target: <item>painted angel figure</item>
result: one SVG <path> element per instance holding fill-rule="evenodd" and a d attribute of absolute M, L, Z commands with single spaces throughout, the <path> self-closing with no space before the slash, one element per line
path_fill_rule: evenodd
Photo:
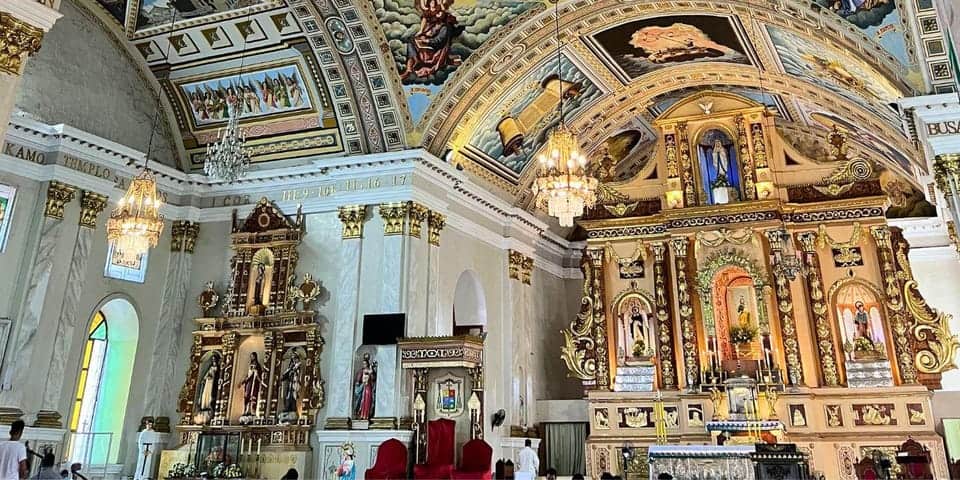
<path fill-rule="evenodd" d="M 454 0 L 415 0 L 414 4 L 421 18 L 421 22 L 418 31 L 407 45 L 407 58 L 405 68 L 400 77 L 405 80 L 410 77 L 419 78 L 429 77 L 448 65 L 456 66 L 462 63 L 462 58 L 458 55 L 451 54 L 451 49 L 454 39 L 464 31 L 464 27 L 459 24 L 457 18 L 448 11 Z"/>

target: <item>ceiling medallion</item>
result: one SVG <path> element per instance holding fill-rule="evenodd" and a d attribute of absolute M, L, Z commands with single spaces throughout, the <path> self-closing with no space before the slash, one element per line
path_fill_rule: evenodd
<path fill-rule="evenodd" d="M 549 134 L 544 152 L 538 156 L 540 169 L 532 188 L 539 208 L 546 207 L 550 216 L 558 217 L 560 226 L 567 227 L 573 226 L 573 219 L 583 214 L 586 208 L 595 206 L 599 181 L 587 173 L 588 158 L 579 151 L 579 141 L 574 132 L 565 125 L 563 118 L 563 90 L 564 81 L 556 82 L 560 91 L 558 95 L 558 124 Z M 555 21 L 557 48 L 557 78 L 561 79 L 561 69 L 559 13 L 555 5 Z"/>

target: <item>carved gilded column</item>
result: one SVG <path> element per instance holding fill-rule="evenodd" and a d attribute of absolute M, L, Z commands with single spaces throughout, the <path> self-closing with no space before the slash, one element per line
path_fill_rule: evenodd
<path fill-rule="evenodd" d="M 914 352 L 911 333 L 912 319 L 905 311 L 900 280 L 896 273 L 891 242 L 891 233 L 888 225 L 871 226 L 871 233 L 875 240 L 878 251 L 881 273 L 885 285 L 884 296 L 887 308 L 889 324 L 892 331 L 897 365 L 900 376 L 901 384 L 917 384 L 917 373 L 914 361 Z"/>
<path fill-rule="evenodd" d="M 26 391 L 36 373 L 31 369 L 34 349 L 38 341 L 43 341 L 38 332 L 44 311 L 44 305 L 48 294 L 57 288 L 51 289 L 51 276 L 54 266 L 56 250 L 62 231 L 65 205 L 72 201 L 76 192 L 74 187 L 52 180 L 48 185 L 34 258 L 30 267 L 26 295 L 20 311 L 16 339 L 11 345 L 16 345 L 16 354 L 8 356 L 12 361 L 7 367 L 11 373 L 9 392 L 0 392 L 0 398 L 4 399 L 2 403 L 34 408 L 38 407 L 37 403 L 26 404 L 32 400 Z M 61 289 L 66 285 L 62 280 L 56 279 Z M 42 389 L 34 394 L 42 396 Z"/>
<path fill-rule="evenodd" d="M 56 333 L 53 338 L 54 344 L 49 364 L 48 379 L 64 379 L 68 352 L 74 337 L 74 330 L 80 319 L 80 300 L 85 281 L 93 236 L 96 230 L 97 218 L 107 205 L 107 197 L 90 191 L 83 191 L 81 197 L 81 210 L 78 229 L 69 266 L 63 300 L 57 320 Z M 63 386 L 63 381 L 46 382 L 41 404 L 41 409 L 59 411 L 60 407 L 69 408 L 61 395 Z"/>
<path fill-rule="evenodd" d="M 775 266 L 773 267 L 776 300 L 786 365 L 788 386 L 803 386 L 803 375 L 796 321 L 793 310 L 793 302 L 790 287 L 790 281 L 785 272 Z M 765 231 L 774 258 L 781 258 L 785 246 L 783 241 L 792 241 L 791 237 L 781 229 Z"/>
<path fill-rule="evenodd" d="M 821 269 L 816 247 L 817 232 L 803 232 L 797 234 L 797 238 L 800 243 L 803 254 L 805 268 L 807 269 L 806 286 L 809 299 L 820 360 L 821 375 L 825 386 L 840 386 L 840 379 L 837 367 L 837 359 L 835 343 L 828 315 L 828 309 L 826 297 L 823 286 Z"/>
<path fill-rule="evenodd" d="M 676 368 L 674 363 L 676 359 L 672 321 L 670 314 L 670 292 L 668 280 L 667 247 L 665 242 L 656 242 L 651 245 L 654 257 L 653 271 L 654 277 L 654 300 L 657 320 L 658 350 L 658 356 L 657 366 L 662 388 L 666 390 L 674 390 L 678 389 Z"/>
<path fill-rule="evenodd" d="M 221 372 L 221 376 L 215 411 L 211 425 L 225 425 L 229 424 L 228 415 L 230 403 L 234 392 L 232 376 L 237 345 L 237 335 L 234 331 L 226 334 L 222 338 L 223 356 Z"/>
<path fill-rule="evenodd" d="M 755 175 L 755 167 L 753 155 L 751 154 L 748 135 L 746 129 L 743 115 L 737 115 L 735 118 L 737 133 L 738 155 L 742 162 L 743 180 L 743 190 L 747 200 L 756 200 Z"/>
<path fill-rule="evenodd" d="M 199 223 L 188 221 L 173 221 L 171 227 L 171 244 L 161 296 L 160 312 L 156 320 L 156 329 L 151 343 L 153 347 L 151 354 L 148 375 L 148 384 L 156 387 L 145 399 L 144 416 L 172 416 L 174 412 L 169 407 L 177 391 L 177 382 L 173 374 L 180 359 L 181 345 L 180 339 L 183 335 L 184 323 L 188 324 L 186 316 L 186 307 L 189 295 L 188 289 L 192 271 L 193 254 L 200 227 Z"/>
<path fill-rule="evenodd" d="M 0 148 L 3 145 L 8 122 L 13 109 L 22 74 L 27 58 L 40 50 L 42 37 L 62 15 L 46 3 L 33 0 L 4 0 L 0 5 Z"/>
<path fill-rule="evenodd" d="M 433 211 L 429 211 L 427 220 L 428 222 L 428 241 L 430 245 L 436 246 L 440 246 L 440 234 L 445 226 L 446 216 L 440 213 Z"/>
<path fill-rule="evenodd" d="M 413 417 L 411 427 L 414 433 L 414 464 L 422 463 L 425 458 L 426 444 L 426 406 L 427 384 L 427 376 L 428 370 L 425 368 L 418 368 L 413 370 L 413 386 L 412 413 Z"/>
<path fill-rule="evenodd" d="M 610 390 L 610 371 L 607 324 L 605 312 L 603 270 L 605 249 L 601 248 L 588 248 L 586 251 L 592 272 L 591 276 L 593 283 L 590 289 L 594 322 L 593 331 L 594 352 L 596 365 L 595 374 L 595 387 L 600 390 Z"/>
<path fill-rule="evenodd" d="M 194 333 L 189 366 L 186 373 L 186 378 L 179 393 L 176 411 L 179 413 L 179 424 L 184 425 L 193 424 L 194 402 L 197 382 L 203 353 L 202 342 L 202 336 Z M 145 411 L 151 411 L 150 407 L 146 407 Z M 219 408 L 219 401 L 216 407 Z"/>
<path fill-rule="evenodd" d="M 685 237 L 671 239 L 671 246 L 674 253 L 678 302 L 682 343 L 682 349 L 685 371 L 685 383 L 688 390 L 694 390 L 699 385 L 700 377 L 700 368 L 699 349 L 691 295 L 692 287 L 688 272 L 687 260 L 689 240 Z"/>
<path fill-rule="evenodd" d="M 687 124 L 681 121 L 677 126 L 680 167 L 681 183 L 683 187 L 684 201 L 684 206 L 688 207 L 695 206 L 699 203 L 696 191 L 694 170 L 693 163 L 691 159 L 690 144 L 687 132 Z"/>

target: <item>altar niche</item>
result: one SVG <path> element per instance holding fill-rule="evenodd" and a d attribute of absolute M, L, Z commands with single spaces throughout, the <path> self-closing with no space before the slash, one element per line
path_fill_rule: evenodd
<path fill-rule="evenodd" d="M 742 200 L 740 162 L 738 161 L 737 148 L 732 135 L 720 128 L 715 127 L 706 129 L 698 138 L 696 144 L 701 185 L 707 204 L 715 205 L 736 202 Z"/>
<path fill-rule="evenodd" d="M 708 357 L 702 380 L 704 390 L 719 385 L 726 376 L 747 375 L 754 377 L 762 384 L 779 383 L 780 374 L 775 366 L 769 323 L 766 313 L 764 293 L 767 283 L 761 270 L 743 254 L 735 250 L 719 250 L 707 257 L 700 267 L 697 280 L 705 335 L 706 351 Z"/>
<path fill-rule="evenodd" d="M 635 283 L 631 281 L 631 287 L 621 293 L 613 302 L 616 319 L 617 351 L 617 360 L 618 366 L 627 366 L 650 365 L 656 353 L 656 347 L 653 304 L 650 295 L 638 289 Z"/>
<path fill-rule="evenodd" d="M 893 386 L 892 368 L 890 361 L 885 323 L 886 316 L 881 294 L 875 286 L 865 280 L 856 277 L 850 273 L 847 277 L 836 282 L 829 291 L 829 295 L 844 354 L 844 365 L 848 386 L 859 387 Z"/>
<path fill-rule="evenodd" d="M 326 298 L 324 288 L 308 274 L 303 274 L 301 283 L 296 281 L 297 247 L 306 233 L 300 212 L 292 222 L 271 202 L 262 198 L 244 221 L 233 220 L 230 285 L 218 293 L 214 282 L 208 282 L 197 300 L 204 316 L 196 319 L 189 367 L 179 400 L 180 423 L 178 427 L 180 446 L 175 450 L 163 453 L 160 459 L 188 459 L 199 470 L 206 455 L 201 437 L 230 435 L 237 447 L 233 459 L 246 476 L 278 478 L 290 466 L 276 462 L 276 452 L 291 452 L 301 468 L 306 465 L 310 431 L 317 413 L 324 403 L 324 384 L 320 374 L 320 361 L 323 342 L 313 305 L 318 298 Z"/>

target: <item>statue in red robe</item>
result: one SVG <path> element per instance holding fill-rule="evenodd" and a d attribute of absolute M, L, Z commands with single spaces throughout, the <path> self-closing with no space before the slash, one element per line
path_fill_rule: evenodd
<path fill-rule="evenodd" d="M 374 416 L 377 367 L 376 362 L 371 363 L 369 354 L 364 354 L 361 367 L 358 370 L 355 377 L 354 396 L 354 415 L 356 419 L 363 420 L 368 420 Z"/>

